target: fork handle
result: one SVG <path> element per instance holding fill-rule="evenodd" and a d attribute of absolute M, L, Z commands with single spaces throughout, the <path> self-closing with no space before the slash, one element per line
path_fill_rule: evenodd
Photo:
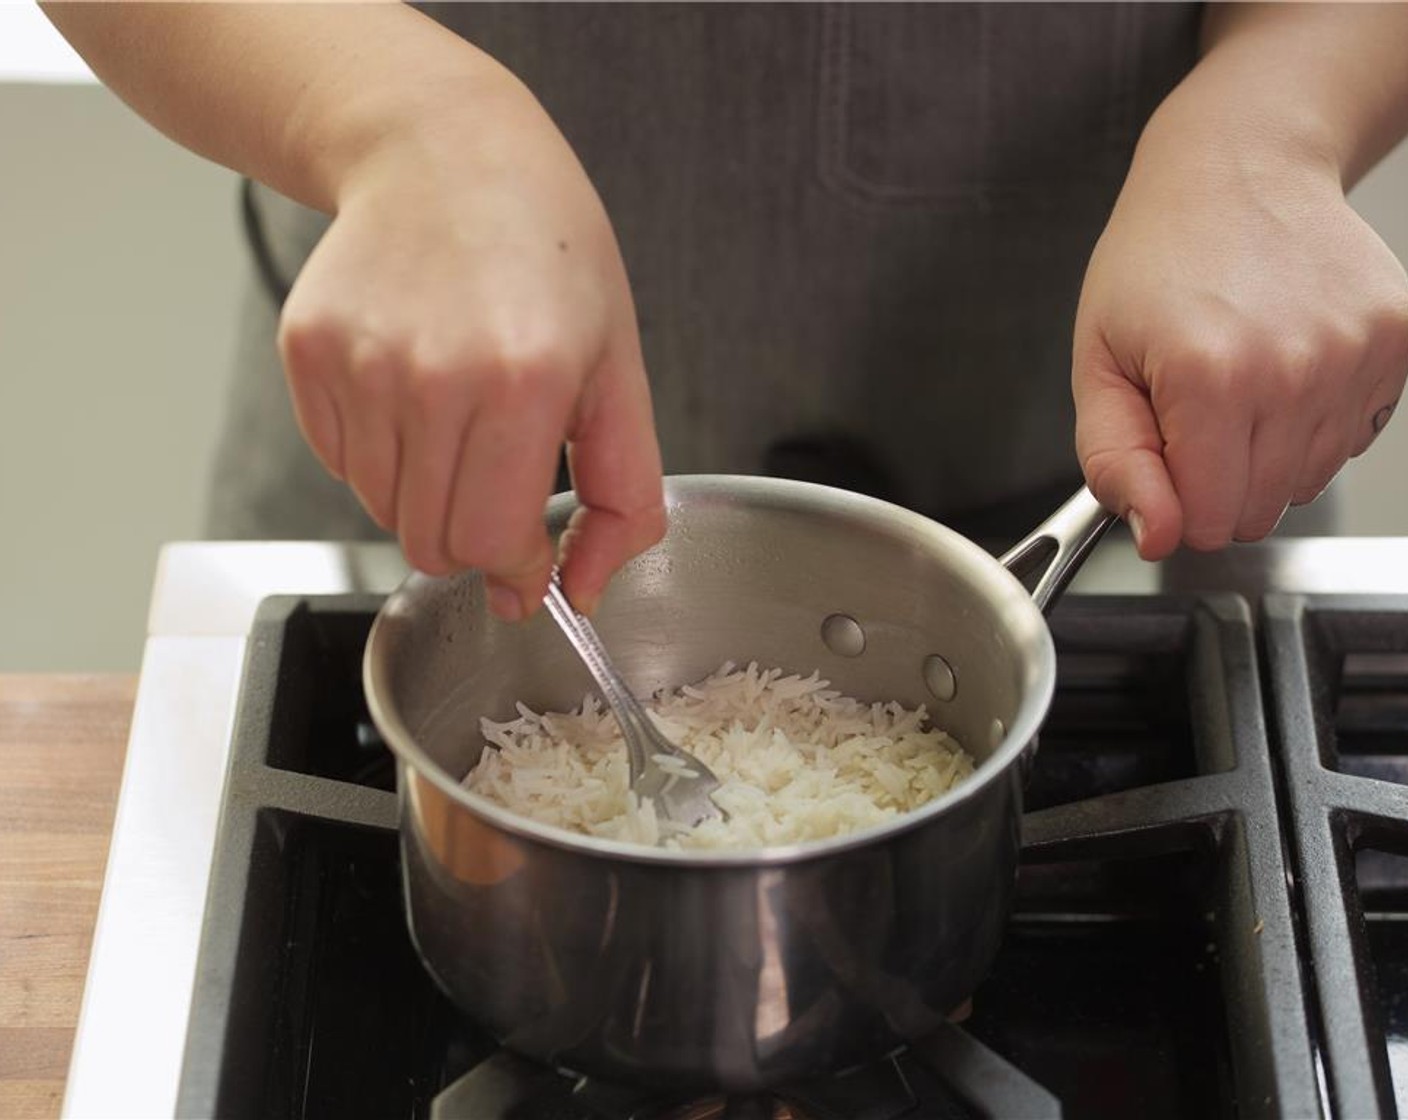
<path fill-rule="evenodd" d="M 573 608 L 562 589 L 559 570 L 554 566 L 544 603 L 547 609 L 582 659 L 598 686 L 621 727 L 627 748 L 630 786 L 634 789 L 647 766 L 645 744 L 650 736 L 651 726 L 644 711 L 614 668 L 598 635 L 589 620 Z"/>

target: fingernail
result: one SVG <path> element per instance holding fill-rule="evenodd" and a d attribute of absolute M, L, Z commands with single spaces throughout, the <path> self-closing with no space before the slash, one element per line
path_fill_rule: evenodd
<path fill-rule="evenodd" d="M 488 603 L 491 612 L 505 621 L 512 622 L 519 621 L 523 615 L 521 600 L 516 592 L 505 585 L 490 583 L 488 587 Z"/>
<path fill-rule="evenodd" d="M 1136 546 L 1142 550 L 1146 533 L 1146 527 L 1141 514 L 1135 510 L 1131 510 L 1126 518 L 1135 539 Z"/>

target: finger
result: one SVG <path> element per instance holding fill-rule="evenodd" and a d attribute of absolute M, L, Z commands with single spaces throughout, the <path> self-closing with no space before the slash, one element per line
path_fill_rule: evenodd
<path fill-rule="evenodd" d="M 1357 438 L 1349 456 L 1356 457 L 1363 454 L 1388 425 L 1397 407 L 1398 399 L 1396 393 L 1394 398 L 1374 408 L 1367 424 L 1361 424 L 1357 431 Z M 1383 396 L 1381 392 L 1376 395 L 1375 401 L 1383 401 Z"/>
<path fill-rule="evenodd" d="M 649 392 L 637 342 L 632 341 L 623 346 L 624 357 L 617 363 L 610 355 L 592 378 L 570 432 L 569 463 L 579 505 L 562 540 L 564 590 L 577 609 L 591 614 L 613 573 L 630 558 L 659 541 L 665 530 L 661 460 L 652 416 Z"/>
<path fill-rule="evenodd" d="M 347 361 L 337 333 L 304 325 L 300 320 L 287 316 L 281 320 L 277 343 L 297 422 L 305 440 L 317 458 L 333 476 L 343 480 L 345 476 L 343 457 L 343 423 L 335 397 L 327 387 L 338 378 Z"/>
<path fill-rule="evenodd" d="M 359 407 L 351 407 L 345 454 L 346 478 L 361 503 L 378 526 L 387 531 L 394 531 L 396 524 L 396 503 L 400 453 L 400 440 L 392 422 L 385 416 L 370 416 Z"/>
<path fill-rule="evenodd" d="M 450 560 L 458 567 L 474 567 L 485 574 L 492 611 L 509 621 L 528 616 L 542 603 L 554 556 L 545 528 L 544 509 L 551 492 L 571 402 L 563 381 L 544 377 L 517 376 L 508 379 L 479 399 L 466 429 L 450 493 L 445 541 Z"/>
<path fill-rule="evenodd" d="M 1326 417 L 1314 430 L 1307 442 L 1307 449 L 1292 497 L 1292 505 L 1305 505 L 1316 499 L 1327 487 L 1347 460 L 1353 447 L 1354 433 L 1332 419 Z"/>
<path fill-rule="evenodd" d="M 456 567 L 448 546 L 447 537 L 452 489 L 470 419 L 467 387 L 449 378 L 435 378 L 419 391 L 408 404 L 402 424 L 402 458 L 396 506 L 398 539 L 409 562 L 417 569 L 430 575 L 449 575 Z"/>
<path fill-rule="evenodd" d="M 1376 384 L 1364 409 L 1367 418 L 1352 420 L 1349 426 L 1329 420 L 1322 421 L 1308 442 L 1308 449 L 1292 500 L 1292 505 L 1303 505 L 1314 501 L 1329 485 L 1348 460 L 1363 454 L 1387 426 L 1397 407 L 1397 394 L 1401 389 L 1402 378 L 1391 378 Z"/>
<path fill-rule="evenodd" d="M 1164 458 L 1183 512 L 1183 541 L 1192 548 L 1205 551 L 1219 549 L 1231 542 L 1247 498 L 1251 459 L 1251 421 L 1249 411 L 1235 400 L 1208 393 L 1208 378 L 1193 376 L 1179 378 L 1177 371 L 1164 382 L 1171 385 L 1172 400 L 1165 402 L 1159 414 L 1165 438 Z"/>
<path fill-rule="evenodd" d="M 401 444 L 396 413 L 397 383 L 404 368 L 399 356 L 368 342 L 353 352 L 352 375 L 344 380 L 339 404 L 344 426 L 343 461 L 348 482 L 374 521 L 383 529 L 393 530 L 396 525 L 397 482 L 400 468 Z"/>
<path fill-rule="evenodd" d="M 1363 380 L 1372 386 L 1367 396 L 1364 421 L 1356 429 L 1350 457 L 1362 455 L 1386 428 L 1394 415 L 1408 379 L 1408 299 L 1404 299 L 1392 328 L 1386 330 L 1372 359 L 1372 370 Z"/>
<path fill-rule="evenodd" d="M 1155 414 L 1144 391 L 1121 373 L 1106 355 L 1094 355 L 1074 379 L 1077 413 L 1076 448 L 1087 482 L 1100 503 L 1129 522 L 1140 555 L 1147 560 L 1162 559 L 1176 548 L 1182 534 L 1182 510 L 1162 454 L 1163 440 Z"/>
<path fill-rule="evenodd" d="M 1294 498 L 1311 442 L 1311 433 L 1292 416 L 1282 415 L 1261 420 L 1254 426 L 1251 439 L 1246 497 L 1234 531 L 1234 539 L 1242 542 L 1257 541 L 1271 533 Z"/>

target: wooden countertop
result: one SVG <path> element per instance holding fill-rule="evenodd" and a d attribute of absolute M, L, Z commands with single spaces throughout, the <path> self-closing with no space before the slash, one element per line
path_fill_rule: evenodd
<path fill-rule="evenodd" d="M 0 675 L 0 1118 L 58 1117 L 78 1017 L 136 689 L 136 677 L 113 675 Z"/>

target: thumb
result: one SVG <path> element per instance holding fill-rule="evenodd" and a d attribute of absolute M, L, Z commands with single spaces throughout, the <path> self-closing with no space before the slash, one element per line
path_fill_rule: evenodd
<path fill-rule="evenodd" d="M 1140 556 L 1146 560 L 1160 560 L 1174 551 L 1182 536 L 1182 509 L 1163 457 L 1163 439 L 1152 404 L 1143 387 L 1125 376 L 1107 349 L 1100 345 L 1082 358 L 1078 355 L 1072 381 L 1077 413 L 1076 434 L 1077 453 L 1090 489 L 1105 508 L 1117 513 L 1130 524 Z"/>
<path fill-rule="evenodd" d="M 596 376 L 571 431 L 568 453 L 574 488 L 580 503 L 562 540 L 562 577 L 565 592 L 576 608 L 590 615 L 612 574 L 628 559 L 659 541 L 665 530 L 661 461 L 654 429 L 648 385 L 636 343 L 627 344 L 624 362 L 608 356 Z"/>

